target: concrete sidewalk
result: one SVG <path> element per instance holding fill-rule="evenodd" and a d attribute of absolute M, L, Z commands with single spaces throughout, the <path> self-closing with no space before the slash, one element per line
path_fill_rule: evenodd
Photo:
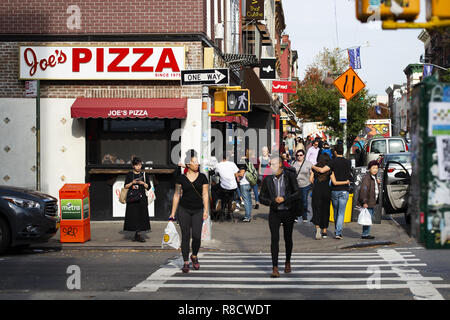
<path fill-rule="evenodd" d="M 306 223 L 301 222 L 295 224 L 293 234 L 294 252 L 303 252 L 334 251 L 346 249 L 370 247 L 380 245 L 401 246 L 419 246 L 415 240 L 409 237 L 403 228 L 390 219 L 383 219 L 381 224 L 372 225 L 372 234 L 376 237 L 373 241 L 360 239 L 362 226 L 354 222 L 344 224 L 343 239 L 339 240 L 334 239 L 334 223 L 330 222 L 327 239 L 315 240 L 315 228 L 310 222 Z M 151 221 L 151 231 L 145 235 L 146 243 L 132 242 L 132 234 L 123 232 L 123 221 L 91 221 L 91 240 L 84 243 L 60 243 L 60 236 L 59 232 L 46 243 L 33 245 L 32 248 L 53 248 L 73 250 L 77 249 L 104 250 L 118 250 L 122 249 L 133 250 L 161 250 L 161 241 L 167 221 Z M 202 241 L 202 249 L 248 252 L 270 252 L 270 233 L 268 223 L 268 208 L 260 204 L 260 209 L 252 211 L 253 220 L 249 223 L 238 221 L 234 223 L 230 221 L 212 223 L 212 241 Z M 283 231 L 281 226 L 280 237 L 280 252 L 284 251 Z M 243 217 L 245 211 L 240 211 L 239 215 Z M 180 228 L 176 223 L 177 229 L 181 237 Z M 177 250 L 168 248 L 163 250 Z"/>

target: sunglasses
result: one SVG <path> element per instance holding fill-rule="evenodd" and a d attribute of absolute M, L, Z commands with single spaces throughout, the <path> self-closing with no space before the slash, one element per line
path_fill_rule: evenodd
<path fill-rule="evenodd" d="M 296 155 L 298 156 L 296 157 L 303 156 L 305 155 L 301 153 L 300 153 Z"/>

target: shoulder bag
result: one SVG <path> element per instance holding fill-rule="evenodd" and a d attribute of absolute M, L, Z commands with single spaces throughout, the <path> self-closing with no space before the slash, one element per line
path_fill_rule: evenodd
<path fill-rule="evenodd" d="M 119 202 L 123 204 L 127 203 L 126 202 L 127 197 L 128 189 L 122 188 L 119 196 Z"/>
<path fill-rule="evenodd" d="M 140 201 L 142 197 L 142 194 L 140 188 L 134 189 L 132 184 L 132 188 L 131 186 L 130 189 L 128 189 L 126 197 L 126 203 L 135 203 Z M 134 179 L 134 175 L 133 173 L 133 177 Z"/>
<path fill-rule="evenodd" d="M 247 169 L 245 175 L 246 178 L 252 187 L 257 184 L 258 179 L 258 175 L 256 169 L 253 164 L 249 160 L 246 164 Z"/>

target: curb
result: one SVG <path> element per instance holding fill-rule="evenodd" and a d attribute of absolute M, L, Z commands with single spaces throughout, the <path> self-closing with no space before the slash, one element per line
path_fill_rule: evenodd
<path fill-rule="evenodd" d="M 388 246 L 397 245 L 397 243 L 390 241 L 375 241 L 373 242 L 366 242 L 358 243 L 351 245 L 343 247 L 338 248 L 341 249 L 352 249 L 372 247 L 379 246 L 385 246 L 390 245 Z"/>

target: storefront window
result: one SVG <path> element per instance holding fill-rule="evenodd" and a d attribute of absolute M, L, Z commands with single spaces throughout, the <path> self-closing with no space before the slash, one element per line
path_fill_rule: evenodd
<path fill-rule="evenodd" d="M 163 131 L 165 128 L 165 119 L 154 119 L 146 120 L 148 119 L 143 120 L 139 119 L 104 119 L 103 122 L 103 131 L 106 132 L 154 132 Z"/>
<path fill-rule="evenodd" d="M 166 165 L 170 164 L 171 136 L 173 130 L 181 126 L 180 120 L 160 119 L 88 119 L 87 126 L 88 148 L 87 153 L 89 165 L 124 165 L 129 166 L 133 157 L 138 156 L 148 165 Z"/>

